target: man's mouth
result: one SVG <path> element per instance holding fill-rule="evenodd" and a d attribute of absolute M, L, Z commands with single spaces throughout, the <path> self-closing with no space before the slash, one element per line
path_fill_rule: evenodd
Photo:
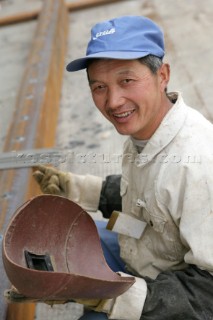
<path fill-rule="evenodd" d="M 132 111 L 128 111 L 121 113 L 115 113 L 112 115 L 116 118 L 126 118 L 134 112 L 134 110 L 130 110 Z"/>

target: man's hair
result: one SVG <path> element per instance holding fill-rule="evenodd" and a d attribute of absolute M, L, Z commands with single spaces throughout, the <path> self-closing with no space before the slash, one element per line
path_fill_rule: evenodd
<path fill-rule="evenodd" d="M 141 62 L 140 63 L 147 66 L 153 74 L 156 74 L 158 70 L 161 66 L 163 62 L 162 63 L 162 59 L 156 56 L 152 55 L 148 55 L 144 57 L 137 59 Z"/>

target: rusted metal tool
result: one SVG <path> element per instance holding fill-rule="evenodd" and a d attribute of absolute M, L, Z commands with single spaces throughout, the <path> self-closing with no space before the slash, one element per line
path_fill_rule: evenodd
<path fill-rule="evenodd" d="M 6 231 L 3 242 L 3 259 L 6 272 L 12 284 L 18 291 L 21 294 L 27 298 L 37 299 L 41 301 L 66 301 L 78 299 L 109 299 L 114 298 L 123 293 L 132 286 L 135 281 L 134 277 L 122 277 L 118 274 L 112 271 L 106 262 L 102 251 L 101 244 L 95 223 L 88 213 L 77 204 L 70 200 L 60 196 L 50 195 L 40 195 L 26 202 L 17 210 Z"/>

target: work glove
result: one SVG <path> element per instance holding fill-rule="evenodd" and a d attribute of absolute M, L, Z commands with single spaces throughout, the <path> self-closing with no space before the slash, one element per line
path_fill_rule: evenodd
<path fill-rule="evenodd" d="M 49 166 L 39 165 L 33 168 L 34 172 L 33 171 L 33 176 L 38 183 L 40 187 L 42 192 L 46 194 L 51 194 L 58 195 L 66 197 L 70 194 L 70 183 L 71 175 L 68 173 L 61 171 Z"/>
<path fill-rule="evenodd" d="M 33 176 L 38 183 L 40 187 L 42 192 L 46 194 L 51 194 L 63 196 L 77 203 L 81 206 L 86 210 L 92 212 L 97 211 L 100 199 L 100 195 L 102 186 L 102 178 L 95 176 L 87 174 L 88 175 L 80 175 L 69 172 L 65 172 L 61 171 L 49 166 L 39 165 L 33 168 Z"/>
<path fill-rule="evenodd" d="M 72 302 L 84 305 L 86 308 L 100 312 L 108 311 L 109 307 L 113 301 L 113 299 L 106 300 L 94 299 L 83 299 L 63 300 L 45 300 L 30 298 L 23 295 L 19 293 L 17 289 L 13 286 L 9 289 L 4 291 L 4 296 L 8 303 L 44 303 L 49 305 L 52 306 L 56 304 L 65 304 L 71 302 Z M 107 305 L 108 309 L 105 309 Z"/>
<path fill-rule="evenodd" d="M 87 308 L 91 310 L 93 310 L 97 312 L 101 312 L 108 313 L 110 312 L 113 305 L 115 301 L 115 299 L 88 299 L 90 300 L 84 299 L 79 299 L 75 300 L 76 303 L 83 304 L 85 308 Z"/>

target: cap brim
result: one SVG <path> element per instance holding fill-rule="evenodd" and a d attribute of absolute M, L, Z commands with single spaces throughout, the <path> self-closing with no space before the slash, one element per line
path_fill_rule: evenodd
<path fill-rule="evenodd" d="M 111 52 L 101 52 L 94 54 L 89 55 L 82 58 L 81 58 L 74 60 L 67 65 L 66 70 L 70 72 L 76 71 L 87 68 L 88 62 L 89 60 L 97 58 L 97 59 L 101 58 L 106 59 L 112 59 L 125 60 L 129 60 L 138 59 L 144 57 L 149 54 L 151 53 L 147 52 L 121 52 L 113 51 Z"/>

